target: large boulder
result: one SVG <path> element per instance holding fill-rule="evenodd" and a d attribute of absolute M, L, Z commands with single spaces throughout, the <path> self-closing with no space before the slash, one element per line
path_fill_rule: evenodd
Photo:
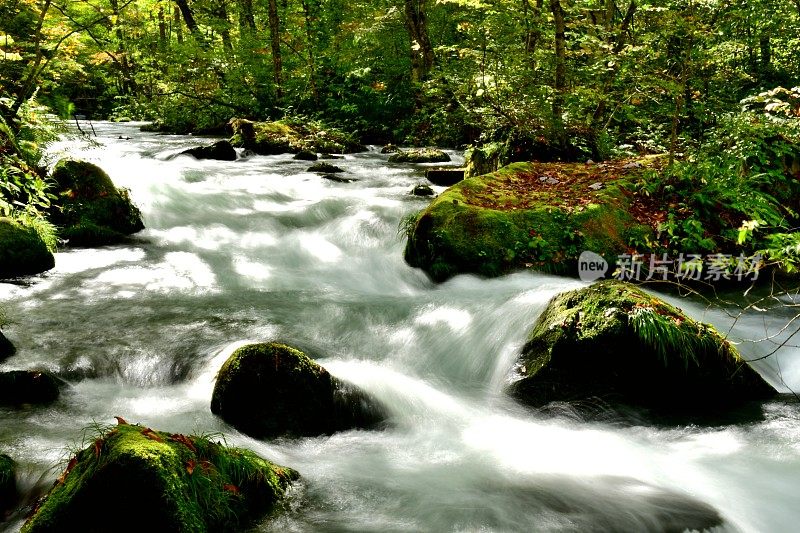
<path fill-rule="evenodd" d="M 58 399 L 63 382 L 51 373 L 45 371 L 27 370 L 17 370 L 15 371 L 0 372 L 0 406 L 16 406 L 28 404 L 48 404 Z"/>
<path fill-rule="evenodd" d="M 67 159 L 63 159 L 56 164 L 51 177 L 55 183 L 57 198 L 51 211 L 51 221 L 62 228 L 60 235 L 72 246 L 98 246 L 120 242 L 127 236 L 144 229 L 140 211 L 132 202 L 127 190 L 117 188 L 106 173 L 100 168 L 88 162 Z"/>
<path fill-rule="evenodd" d="M 563 293 L 553 298 L 534 326 L 518 362 L 519 379 L 510 388 L 511 394 L 526 403 L 539 406 L 555 401 L 567 401 L 599 398 L 608 402 L 647 408 L 666 413 L 711 413 L 739 405 L 744 401 L 766 399 L 776 394 L 775 389 L 744 361 L 732 344 L 721 336 L 712 326 L 694 321 L 678 309 L 630 284 L 609 279 L 581 289 Z"/>
<path fill-rule="evenodd" d="M 220 140 L 208 146 L 200 146 L 185 150 L 180 154 L 192 156 L 197 159 L 206 159 L 226 161 L 236 161 L 237 155 L 235 149 L 228 140 Z"/>
<path fill-rule="evenodd" d="M 3 512 L 11 508 L 14 504 L 17 498 L 16 475 L 16 463 L 8 456 L 0 453 L 0 522 L 2 522 Z"/>
<path fill-rule="evenodd" d="M 297 153 L 305 152 L 337 154 L 359 152 L 365 149 L 353 136 L 336 129 L 315 121 L 302 121 L 298 119 L 287 119 L 271 122 L 256 122 L 239 118 L 234 118 L 229 122 L 229 126 L 233 133 L 231 143 L 237 147 L 242 147 L 261 155 L 273 155 L 285 153 Z"/>
<path fill-rule="evenodd" d="M 610 263 L 637 244 L 652 239 L 655 233 L 648 220 L 636 218 L 638 211 L 631 210 L 631 197 L 616 180 L 626 172 L 621 164 L 600 166 L 580 164 L 515 163 L 493 173 L 463 180 L 440 195 L 423 211 L 409 220 L 406 226 L 408 238 L 404 256 L 409 265 L 422 268 L 436 281 L 442 281 L 460 273 L 472 273 L 488 276 L 498 276 L 515 270 L 530 269 L 562 274 L 578 274 L 578 257 L 582 251 L 589 250 L 601 255 Z"/>
<path fill-rule="evenodd" d="M 194 532 L 239 531 L 251 521 L 275 510 L 283 497 L 290 482 L 298 478 L 296 471 L 273 464 L 248 450 L 227 447 L 203 437 L 166 433 L 122 422 L 114 428 L 106 430 L 71 460 L 65 470 L 22 528 L 22 533 L 75 531 L 98 532 L 111 530 L 131 532 L 135 531 Z"/>
<path fill-rule="evenodd" d="M 16 350 L 15 346 L 0 332 L 0 362 L 15 354 Z"/>
<path fill-rule="evenodd" d="M 315 436 L 353 428 L 374 426 L 385 417 L 382 406 L 371 400 L 360 390 L 331 376 L 326 370 L 302 352 L 284 344 L 274 342 L 249 345 L 237 349 L 224 364 L 218 374 L 211 402 L 211 411 L 241 431 L 258 438 L 286 435 L 297 436 Z"/>
<path fill-rule="evenodd" d="M 11 218 L 1 217 L 0 222 L 0 279 L 41 273 L 53 268 L 55 264 L 54 257 L 43 240 L 33 228 L 25 227 Z"/>
<path fill-rule="evenodd" d="M 450 156 L 441 150 L 430 148 L 417 148 L 419 149 L 401 150 L 392 154 L 387 160 L 392 163 L 427 163 L 448 162 L 451 160 Z"/>

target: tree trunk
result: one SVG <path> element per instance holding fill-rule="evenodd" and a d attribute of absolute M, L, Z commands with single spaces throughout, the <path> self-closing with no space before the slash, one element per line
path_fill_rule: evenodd
<path fill-rule="evenodd" d="M 319 104 L 319 97 L 317 85 L 316 60 L 315 53 L 317 44 L 315 36 L 314 23 L 315 17 L 310 0 L 302 0 L 308 50 L 309 88 L 315 103 Z"/>
<path fill-rule="evenodd" d="M 273 75 L 275 87 L 276 100 L 280 103 L 283 97 L 282 60 L 280 45 L 280 21 L 278 11 L 277 0 L 268 0 L 268 15 L 270 32 L 272 56 L 273 60 Z"/>
<path fill-rule="evenodd" d="M 195 38 L 199 44 L 205 44 L 204 40 L 194 16 L 193 12 L 188 4 L 188 0 L 175 0 L 177 4 L 186 26 Z"/>
<path fill-rule="evenodd" d="M 554 131 L 556 136 L 556 140 L 562 147 L 566 144 L 566 139 L 562 115 L 563 115 L 564 94 L 566 90 L 566 50 L 565 21 L 564 12 L 560 0 L 550 0 L 550 7 L 554 18 L 555 26 L 555 39 L 554 43 L 555 51 L 555 65 L 554 96 L 552 105 L 552 109 L 554 124 Z"/>
<path fill-rule="evenodd" d="M 215 15 L 222 24 L 220 32 L 224 48 L 229 51 L 233 49 L 230 33 L 229 25 L 230 23 L 225 2 L 227 0 L 220 0 L 219 6 L 215 12 Z"/>
<path fill-rule="evenodd" d="M 182 45 L 183 42 L 183 34 L 181 16 L 181 12 L 178 10 L 173 10 L 173 17 L 176 36 L 177 42 Z"/>
<path fill-rule="evenodd" d="M 766 72 L 770 68 L 772 54 L 771 53 L 771 43 L 769 35 L 766 34 L 761 36 L 759 44 L 760 46 L 760 64 L 762 73 Z"/>
<path fill-rule="evenodd" d="M 405 20 L 410 39 L 411 48 L 412 82 L 423 82 L 433 66 L 435 58 L 427 27 L 427 12 L 425 4 L 426 0 L 405 0 Z"/>
<path fill-rule="evenodd" d="M 160 5 L 158 9 L 158 17 L 159 39 L 159 49 L 163 52 L 167 48 L 166 44 L 167 42 L 167 31 L 165 18 L 165 14 L 163 5 Z"/>
<path fill-rule="evenodd" d="M 241 35 L 246 35 L 254 33 L 256 28 L 253 11 L 253 5 L 252 0 L 238 0 L 239 27 Z"/>
<path fill-rule="evenodd" d="M 51 0 L 45 0 L 34 34 L 35 38 L 35 57 L 34 62 L 28 75 L 22 84 L 18 93 L 10 109 L 10 115 L 8 118 L 15 118 L 22 105 L 29 97 L 33 93 L 33 89 L 40 73 L 40 67 L 43 57 L 43 53 L 41 45 L 42 41 L 42 28 L 44 21 L 52 3 Z"/>

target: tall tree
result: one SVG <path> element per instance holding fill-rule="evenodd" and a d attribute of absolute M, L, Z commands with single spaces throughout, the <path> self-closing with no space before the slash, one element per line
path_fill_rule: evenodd
<path fill-rule="evenodd" d="M 273 79 L 275 87 L 276 100 L 279 104 L 283 99 L 283 64 L 281 52 L 280 18 L 279 17 L 277 0 L 268 0 L 268 15 L 273 65 Z"/>
<path fill-rule="evenodd" d="M 429 37 L 426 0 L 405 0 L 404 6 L 405 22 L 410 38 L 412 81 L 417 82 L 424 81 L 434 64 L 434 50 Z"/>

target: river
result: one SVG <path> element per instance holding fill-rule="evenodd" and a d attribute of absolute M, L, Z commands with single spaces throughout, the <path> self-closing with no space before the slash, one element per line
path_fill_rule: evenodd
<path fill-rule="evenodd" d="M 66 153 L 100 164 L 141 208 L 147 229 L 126 244 L 96 249 L 64 250 L 56 255 L 56 269 L 21 284 L 0 284 L 0 300 L 14 323 L 4 330 L 19 350 L 0 370 L 45 367 L 71 383 L 58 402 L 46 408 L 0 409 L 0 449 L 21 463 L 20 482 L 26 492 L 50 484 L 60 472 L 56 466 L 81 442 L 83 427 L 114 423 L 114 415 L 161 430 L 223 434 L 228 443 L 247 447 L 278 463 L 296 468 L 304 479 L 292 492 L 290 512 L 257 525 L 259 531 L 669 531 L 670 517 L 681 515 L 687 498 L 713 506 L 725 520 L 723 531 L 795 532 L 800 525 L 800 407 L 788 395 L 763 405 L 763 420 L 716 426 L 659 426 L 583 419 L 575 413 L 538 413 L 518 406 L 502 394 L 510 369 L 531 325 L 553 294 L 582 285 L 579 281 L 525 272 L 487 281 L 464 275 L 438 285 L 404 263 L 398 227 L 403 216 L 424 207 L 427 201 L 408 194 L 423 175 L 409 165 L 391 165 L 375 150 L 333 161 L 359 181 L 337 184 L 304 171 L 309 164 L 283 156 L 256 156 L 232 162 L 200 161 L 174 154 L 208 139 L 140 133 L 136 124 L 95 123 L 95 144 L 73 137 L 50 147 L 51 155 Z M 211 414 L 209 406 L 215 372 L 234 349 L 244 343 L 279 339 L 306 350 L 337 376 L 356 383 L 389 406 L 391 426 L 383 431 L 350 431 L 327 437 L 262 442 L 242 435 Z M 800 389 L 800 356 L 789 346 L 756 366 L 773 384 Z M 780 327 L 792 313 L 786 309 L 764 313 L 754 311 L 736 323 L 735 335 L 755 339 Z M 700 303 L 681 300 L 678 304 L 692 314 L 726 328 L 730 321 L 721 310 L 706 310 Z M 744 343 L 742 351 L 753 358 L 770 349 L 766 344 Z M 2 526 L 18 530 L 20 517 Z"/>

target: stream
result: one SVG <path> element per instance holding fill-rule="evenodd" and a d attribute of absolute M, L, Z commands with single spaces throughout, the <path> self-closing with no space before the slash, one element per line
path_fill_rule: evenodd
<path fill-rule="evenodd" d="M 115 414 L 162 431 L 224 435 L 227 443 L 249 448 L 271 460 L 298 469 L 303 479 L 292 491 L 288 512 L 255 525 L 257 531 L 445 532 L 454 531 L 671 531 L 691 500 L 710 505 L 725 519 L 720 531 L 792 532 L 800 526 L 800 405 L 788 394 L 763 405 L 762 420 L 711 426 L 660 426 L 583 418 L 576 413 L 542 413 L 519 406 L 502 394 L 509 372 L 532 324 L 553 294 L 584 285 L 576 280 L 528 272 L 487 280 L 462 275 L 439 285 L 403 262 L 404 238 L 397 233 L 402 217 L 425 207 L 428 201 L 408 194 L 415 184 L 423 182 L 422 165 L 392 165 L 375 149 L 334 162 L 359 181 L 338 184 L 305 171 L 309 163 L 282 156 L 254 156 L 233 162 L 201 161 L 175 154 L 186 148 L 208 143 L 208 139 L 140 133 L 137 124 L 95 123 L 95 143 L 73 137 L 49 147 L 52 157 L 69 154 L 101 165 L 119 186 L 128 187 L 148 227 L 126 244 L 95 249 L 65 249 L 56 255 L 56 269 L 18 284 L 0 283 L 0 300 L 13 323 L 3 330 L 19 350 L 0 369 L 47 368 L 71 383 L 56 403 L 47 407 L 0 410 L 0 450 L 20 463 L 19 483 L 26 492 L 50 485 L 88 426 L 113 424 Z M 295 345 L 319 360 L 332 374 L 359 385 L 389 407 L 391 424 L 385 431 L 349 431 L 326 437 L 261 441 L 245 437 L 209 412 L 215 373 L 231 352 L 242 344 L 276 339 Z M 755 367 L 780 390 L 800 390 L 800 350 L 789 345 Z M 765 312 L 753 311 L 735 323 L 733 338 L 756 339 L 778 330 L 794 315 L 789 308 Z M 720 309 L 707 309 L 701 302 L 669 298 L 692 315 L 726 329 L 734 322 Z M 764 356 L 774 345 L 746 342 L 739 347 L 747 357 Z M 23 519 L 17 515 L 0 527 L 18 531 Z"/>

